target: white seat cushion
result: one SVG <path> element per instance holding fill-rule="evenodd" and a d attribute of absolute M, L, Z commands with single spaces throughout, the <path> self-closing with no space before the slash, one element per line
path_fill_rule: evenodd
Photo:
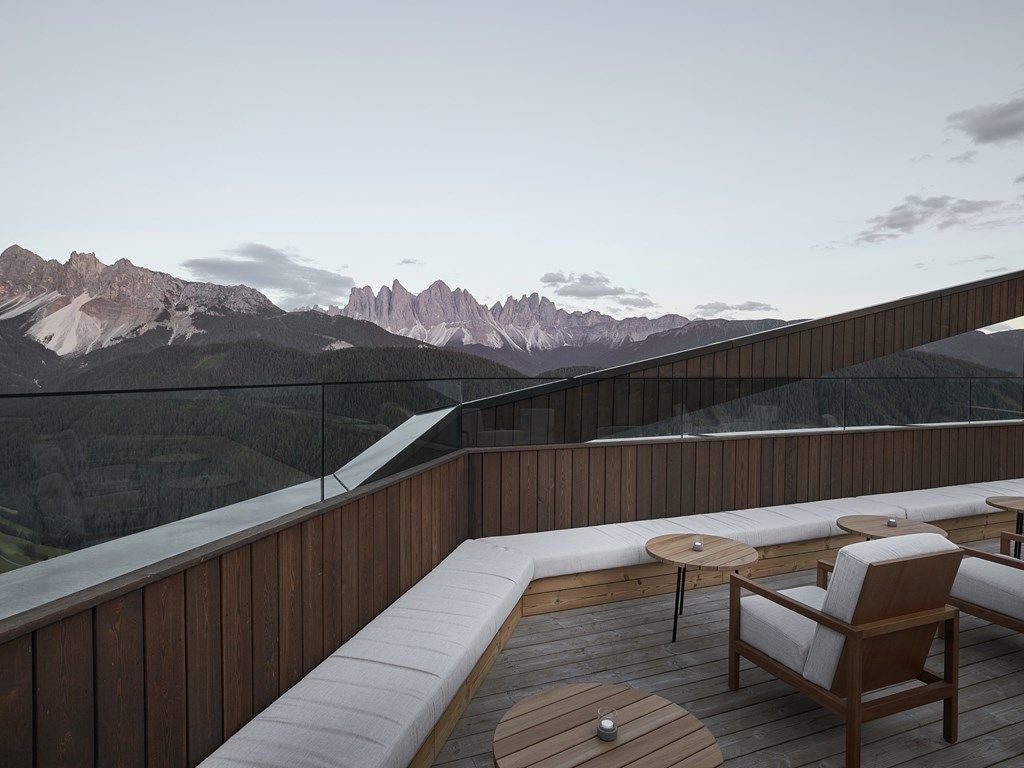
<path fill-rule="evenodd" d="M 909 519 L 924 522 L 971 516 L 990 513 L 994 510 L 985 503 L 985 497 L 992 494 L 970 486 L 950 486 L 946 487 L 866 496 L 859 498 L 890 504 L 901 508 Z"/>
<path fill-rule="evenodd" d="M 817 623 L 761 596 L 749 595 L 740 599 L 740 639 L 764 653 L 771 658 L 798 672 L 802 671 L 808 651 L 815 634 Z M 780 593 L 820 611 L 826 595 L 825 590 L 814 586 L 802 586 L 780 591 Z"/>
<path fill-rule="evenodd" d="M 467 541 L 393 604 L 243 728 L 201 764 L 206 767 L 265 766 L 367 768 L 403 768 L 407 766 L 534 576 L 529 555 L 479 541 Z"/>
<path fill-rule="evenodd" d="M 840 549 L 822 608 L 822 612 L 846 622 L 852 619 L 869 565 L 897 558 L 959 550 L 956 546 L 938 534 L 914 534 L 851 544 Z M 803 677 L 823 687 L 830 689 L 845 641 L 841 634 L 825 627 L 818 626 L 803 669 Z"/>
<path fill-rule="evenodd" d="M 1024 571 L 1011 565 L 1004 565 L 980 558 L 967 557 L 962 562 L 951 592 L 953 597 L 974 603 L 980 606 L 1024 621 Z"/>

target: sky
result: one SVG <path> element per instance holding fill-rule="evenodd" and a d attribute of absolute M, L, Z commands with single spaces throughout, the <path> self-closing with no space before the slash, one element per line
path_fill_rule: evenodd
<path fill-rule="evenodd" d="M 63 262 L 72 250 L 95 252 L 107 264 L 121 258 L 183 277 L 254 285 L 284 307 L 345 302 L 350 286 L 401 283 L 414 292 L 441 278 L 487 302 L 540 291 L 568 308 L 627 314 L 799 318 L 820 316 L 1024 267 L 1024 2 L 638 2 L 594 0 L 423 2 L 31 2 L 3 0 L 4 57 L 0 73 L 0 248 L 14 243 Z"/>

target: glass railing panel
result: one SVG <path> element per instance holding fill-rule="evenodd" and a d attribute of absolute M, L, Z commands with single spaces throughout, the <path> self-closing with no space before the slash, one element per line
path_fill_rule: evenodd
<path fill-rule="evenodd" d="M 720 379 L 711 383 L 712 398 L 720 402 L 688 411 L 681 417 L 681 433 L 686 434 L 715 434 L 722 433 L 834 428 L 842 426 L 843 400 L 843 382 L 835 379 L 810 379 L 801 381 Z"/>
<path fill-rule="evenodd" d="M 319 478 L 319 393 L 316 387 L 277 387 L 273 388 L 30 397 L 0 400 L 0 416 L 4 437 L 0 444 L 0 567 L 10 567 L 133 533 Z"/>
<path fill-rule="evenodd" d="M 931 377 L 927 378 L 846 378 L 845 414 L 847 427 L 952 423 L 968 421 L 969 415 L 970 385 L 968 379 Z"/>
<path fill-rule="evenodd" d="M 975 378 L 970 381 L 970 421 L 1018 420 L 1024 418 L 1024 380 L 1017 378 Z"/>

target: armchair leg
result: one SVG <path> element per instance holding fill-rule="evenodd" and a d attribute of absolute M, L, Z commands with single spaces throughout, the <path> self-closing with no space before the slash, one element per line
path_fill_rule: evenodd
<path fill-rule="evenodd" d="M 728 686 L 731 691 L 737 691 L 739 687 L 739 663 L 740 659 L 739 655 L 730 644 L 728 656 Z"/>
<path fill-rule="evenodd" d="M 730 575 L 729 620 L 729 636 L 727 665 L 728 669 L 728 685 L 731 692 L 739 689 L 739 655 L 735 648 L 740 636 L 740 591 L 738 582 Z"/>
<path fill-rule="evenodd" d="M 846 725 L 846 753 L 845 764 L 846 768 L 860 768 L 861 764 L 861 724 L 858 717 L 857 721 L 847 720 Z"/>
<path fill-rule="evenodd" d="M 943 700 L 943 737 L 950 744 L 956 743 L 958 738 L 958 697 L 959 687 L 958 683 L 959 655 L 959 615 L 943 622 L 944 660 L 944 680 L 952 685 L 952 690 L 950 696 Z"/>

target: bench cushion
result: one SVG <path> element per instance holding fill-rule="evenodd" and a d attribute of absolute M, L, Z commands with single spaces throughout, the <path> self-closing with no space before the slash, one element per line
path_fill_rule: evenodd
<path fill-rule="evenodd" d="M 808 651 L 815 634 L 817 623 L 788 609 L 782 605 L 757 595 L 748 595 L 740 599 L 740 639 L 796 672 L 802 672 Z M 785 595 L 817 610 L 821 610 L 826 594 L 825 590 L 815 586 L 802 586 L 779 591 Z"/>
<path fill-rule="evenodd" d="M 948 487 L 872 495 L 862 498 L 889 504 L 901 508 L 907 518 L 920 522 L 926 522 L 988 513 L 995 510 L 985 504 L 986 494 L 978 489 L 965 486 Z"/>
<path fill-rule="evenodd" d="M 402 768 L 406 767 L 533 578 L 532 560 L 525 554 L 478 541 L 467 541 L 393 604 L 242 729 L 203 762 L 202 766 L 288 766 L 298 768 L 327 765 L 356 768 Z"/>
<path fill-rule="evenodd" d="M 951 592 L 953 597 L 970 602 L 993 611 L 1024 621 L 1024 571 L 1011 565 L 1005 565 L 979 558 L 967 557 L 962 562 Z"/>
<path fill-rule="evenodd" d="M 899 536 L 850 544 L 840 549 L 822 608 L 824 613 L 846 622 L 851 621 L 860 597 L 861 589 L 870 564 L 898 558 L 959 550 L 957 546 L 938 534 L 927 533 Z M 846 639 L 837 631 L 818 625 L 802 672 L 805 678 L 825 688 L 830 688 Z"/>

